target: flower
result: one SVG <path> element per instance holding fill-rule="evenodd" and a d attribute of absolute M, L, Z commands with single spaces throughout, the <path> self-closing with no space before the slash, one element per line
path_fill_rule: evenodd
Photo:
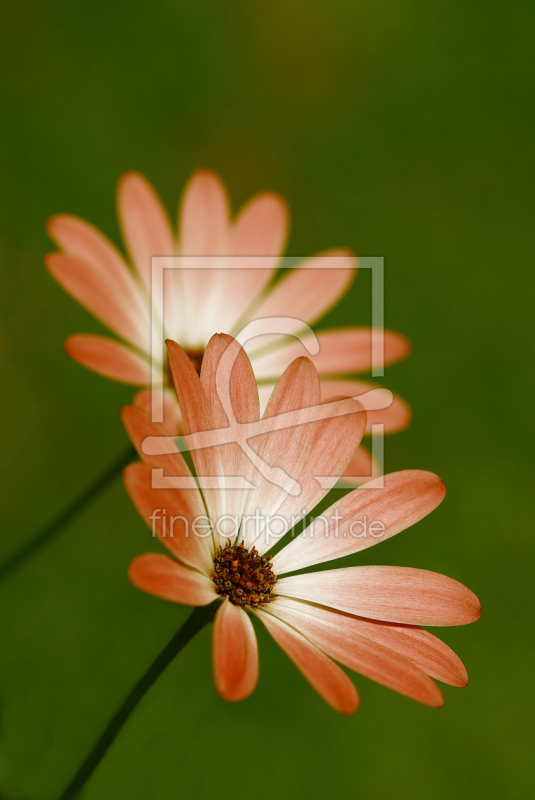
<path fill-rule="evenodd" d="M 219 177 L 208 170 L 196 171 L 187 185 L 180 205 L 178 237 L 154 188 L 142 175 L 130 171 L 121 178 L 118 188 L 118 214 L 130 264 L 109 239 L 89 223 L 72 215 L 57 215 L 48 220 L 47 231 L 60 250 L 45 257 L 47 268 L 60 285 L 122 340 L 97 335 L 77 334 L 66 339 L 66 351 L 75 361 L 111 379 L 144 387 L 136 396 L 133 403 L 151 409 L 151 385 L 164 385 L 165 427 L 171 435 L 180 431 L 180 420 L 165 362 L 155 365 L 151 374 L 150 345 L 152 328 L 151 255 L 210 256 L 217 270 L 174 269 L 165 271 L 164 327 L 166 336 L 179 342 L 199 371 L 208 338 L 218 329 L 236 335 L 250 319 L 290 316 L 312 326 L 343 297 L 356 273 L 356 258 L 347 250 L 329 250 L 314 259 L 322 258 L 324 268 L 311 272 L 301 268 L 289 270 L 281 280 L 274 280 L 287 237 L 288 213 L 286 203 L 278 194 L 267 192 L 255 196 L 232 220 L 227 192 Z M 370 327 L 346 327 L 319 332 L 319 352 L 313 360 L 321 376 L 322 399 L 339 394 L 358 396 L 374 388 L 372 383 L 354 380 L 348 376 L 373 369 Z M 287 336 L 277 336 L 267 350 L 264 337 L 256 337 L 246 345 L 259 385 L 261 406 L 265 408 L 276 380 L 295 357 L 307 353 L 302 343 Z M 396 395 L 390 407 L 370 411 L 369 422 L 383 422 L 386 433 L 401 430 L 410 423 L 410 410 L 404 401 Z M 406 338 L 395 332 L 385 331 L 384 364 L 391 364 L 407 356 L 411 348 Z M 372 474 L 368 455 L 361 447 L 347 474 Z M 231 265 L 257 265 L 261 255 L 263 268 L 235 270 Z"/>
<path fill-rule="evenodd" d="M 128 466 L 124 482 L 134 505 L 173 557 L 156 553 L 140 555 L 130 564 L 129 579 L 135 587 L 167 601 L 201 607 L 220 599 L 213 628 L 213 664 L 216 689 L 227 700 L 242 700 L 254 690 L 258 675 L 258 652 L 252 617 L 260 621 L 320 695 L 336 710 L 348 714 L 358 709 L 358 694 L 352 681 L 336 662 L 425 704 L 439 707 L 444 701 L 434 678 L 457 687 L 468 683 L 464 666 L 451 649 L 421 626 L 469 624 L 480 616 L 480 604 L 472 592 L 454 579 L 426 570 L 391 566 L 355 566 L 296 574 L 300 570 L 352 554 L 393 536 L 423 518 L 439 505 L 446 491 L 441 480 L 429 471 L 409 470 L 390 474 L 349 492 L 273 556 L 268 552 L 281 534 L 272 528 L 273 519 L 290 521 L 289 528 L 305 517 L 325 496 L 354 455 L 366 427 L 365 412 L 355 399 L 337 399 L 321 403 L 318 373 L 309 358 L 293 360 L 276 385 L 261 422 L 257 387 L 251 364 L 243 349 L 228 335 L 214 335 L 206 348 L 200 378 L 182 347 L 168 341 L 168 356 L 195 472 L 203 488 L 196 487 L 186 462 L 174 443 L 143 409 L 129 405 L 121 412 L 125 427 L 143 461 Z M 248 489 L 234 483 L 239 475 L 256 488 Z"/>

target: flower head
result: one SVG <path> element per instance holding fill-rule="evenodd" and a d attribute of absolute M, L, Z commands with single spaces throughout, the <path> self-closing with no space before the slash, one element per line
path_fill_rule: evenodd
<path fill-rule="evenodd" d="M 356 257 L 345 249 L 328 250 L 314 258 L 313 280 L 306 262 L 275 280 L 288 233 L 288 209 L 283 198 L 267 191 L 251 199 L 233 219 L 226 189 L 217 175 L 204 169 L 195 173 L 187 184 L 180 207 L 177 234 L 153 186 L 139 173 L 124 174 L 118 188 L 118 212 L 128 260 L 101 232 L 84 220 L 70 215 L 56 215 L 48 221 L 48 232 L 60 250 L 48 255 L 45 262 L 51 274 L 68 292 L 120 338 L 75 333 L 66 341 L 66 350 L 74 360 L 109 378 L 142 387 L 133 402 L 150 411 L 152 386 L 162 384 L 165 428 L 172 435 L 182 428 L 165 358 L 157 364 L 151 360 L 151 338 L 159 335 L 151 321 L 162 311 L 166 336 L 179 342 L 199 373 L 209 338 L 219 329 L 236 335 L 252 319 L 291 317 L 311 326 L 324 316 L 346 292 L 356 273 Z M 370 327 L 327 329 L 318 333 L 319 351 L 313 360 L 321 379 L 322 400 L 341 394 L 359 397 L 374 388 L 374 384 L 350 377 L 373 369 Z M 275 335 L 266 348 L 266 337 L 255 337 L 246 346 L 258 379 L 261 408 L 265 409 L 277 378 L 296 357 L 307 353 L 302 342 L 288 336 Z M 191 257 L 186 267 L 196 266 L 199 257 L 208 257 L 214 269 L 176 269 L 164 271 L 164 309 L 154 306 L 151 293 L 151 257 L 156 255 Z M 410 423 L 410 410 L 403 400 L 397 396 L 387 408 L 370 409 L 368 423 L 381 422 L 386 433 L 401 430 Z M 384 364 L 393 363 L 407 356 L 411 346 L 399 333 L 384 331 Z M 372 474 L 361 447 L 348 474 Z"/>
<path fill-rule="evenodd" d="M 457 656 L 441 641 L 418 626 L 467 624 L 480 617 L 479 601 L 469 589 L 452 579 L 426 570 L 387 566 L 359 566 L 295 574 L 303 569 L 353 554 L 394 535 L 426 516 L 441 503 L 446 490 L 438 476 L 413 469 L 384 476 L 348 493 L 272 556 L 270 552 L 283 534 L 310 513 L 334 485 L 354 455 L 366 427 L 366 413 L 355 399 L 339 398 L 321 403 L 318 373 L 309 359 L 300 358 L 291 363 L 276 385 L 262 418 L 254 374 L 245 351 L 228 335 L 214 335 L 206 348 L 200 378 L 181 346 L 168 342 L 169 361 L 198 485 L 174 443 L 143 409 L 131 405 L 122 410 L 124 424 L 144 463 L 132 464 L 125 472 L 125 485 L 136 507 L 171 554 L 143 554 L 132 562 L 128 575 L 134 586 L 158 597 L 181 604 L 203 606 L 220 600 L 213 627 L 213 664 L 217 691 L 228 700 L 244 699 L 254 690 L 258 675 L 258 652 L 252 617 L 260 621 L 320 695 L 340 713 L 353 713 L 359 705 L 355 686 L 337 662 L 427 705 L 440 706 L 443 698 L 434 678 L 458 687 L 467 684 L 466 671 Z"/>

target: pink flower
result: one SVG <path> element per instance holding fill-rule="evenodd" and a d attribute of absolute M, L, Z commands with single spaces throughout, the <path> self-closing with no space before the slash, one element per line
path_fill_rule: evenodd
<path fill-rule="evenodd" d="M 133 463 L 125 472 L 125 485 L 137 509 L 173 557 L 160 554 L 141 554 L 130 565 L 129 578 L 135 587 L 168 601 L 202 607 L 220 599 L 213 626 L 213 664 L 216 689 L 226 700 L 242 700 L 254 690 L 258 676 L 258 648 L 251 616 L 261 622 L 318 693 L 335 709 L 346 714 L 356 711 L 359 701 L 354 684 L 336 662 L 423 703 L 440 707 L 444 699 L 433 678 L 457 687 L 467 684 L 465 667 L 449 647 L 420 626 L 463 625 L 479 618 L 481 605 L 471 591 L 453 579 L 427 570 L 389 566 L 357 566 L 298 574 L 294 572 L 358 552 L 396 534 L 425 517 L 442 502 L 446 490 L 438 476 L 418 469 L 393 473 L 350 492 L 273 556 L 266 553 L 279 538 L 270 523 L 277 518 L 296 524 L 322 500 L 353 457 L 366 427 L 365 412 L 353 398 L 320 403 L 320 381 L 314 365 L 306 357 L 293 361 L 275 386 L 262 420 L 255 377 L 247 355 L 230 336 L 216 335 L 208 343 L 199 377 L 185 351 L 172 341 L 168 343 L 169 362 L 197 477 L 212 476 L 204 488 L 173 488 L 173 482 L 191 479 L 189 468 L 173 443 L 143 409 L 131 405 L 122 410 L 124 424 L 144 463 Z M 228 487 L 235 476 L 243 476 L 255 489 Z M 235 521 L 232 533 L 226 527 L 229 518 Z M 299 493 L 291 489 L 293 480 L 299 482 Z"/>
<path fill-rule="evenodd" d="M 321 254 L 326 269 L 307 270 L 294 268 L 280 280 L 273 281 L 288 236 L 288 211 L 284 199 L 273 193 L 261 193 L 248 202 L 233 220 L 226 188 L 216 174 L 205 170 L 196 172 L 187 184 L 180 207 L 177 235 L 153 186 L 140 174 L 128 173 L 120 179 L 118 190 L 118 213 L 129 262 L 101 232 L 84 220 L 70 215 L 53 216 L 48 223 L 48 233 L 61 250 L 47 255 L 45 262 L 54 279 L 120 339 L 84 334 L 71 335 L 65 346 L 71 358 L 108 378 L 143 387 L 164 382 L 165 426 L 171 435 L 180 431 L 180 421 L 165 362 L 156 366 L 152 376 L 150 368 L 151 308 L 150 285 L 151 256 L 156 255 L 222 256 L 215 272 L 191 269 L 167 271 L 165 288 L 165 335 L 180 343 L 198 370 L 208 341 L 215 331 L 226 331 L 234 335 L 253 318 L 292 316 L 312 326 L 343 297 L 356 273 L 356 258 L 347 250 L 331 250 Z M 349 377 L 372 369 L 370 327 L 349 327 L 322 331 L 318 334 L 320 353 L 312 359 L 320 375 L 322 399 L 341 394 L 359 397 L 375 385 Z M 280 335 L 267 353 L 261 336 L 246 345 L 259 385 L 261 408 L 265 408 L 277 378 L 297 356 L 307 354 L 301 342 Z M 381 422 L 389 433 L 408 426 L 411 412 L 403 400 L 397 396 L 387 409 L 369 411 L 368 423 Z M 385 331 L 385 364 L 391 364 L 407 356 L 411 348 L 407 340 L 397 332 Z M 348 474 L 371 474 L 370 456 L 360 447 L 356 462 L 349 465 Z M 232 263 L 244 265 L 243 256 L 267 256 L 261 269 L 239 270 L 228 268 Z M 134 398 L 136 404 L 150 410 L 151 392 L 147 387 Z M 327 269 L 334 264 L 342 269 Z"/>

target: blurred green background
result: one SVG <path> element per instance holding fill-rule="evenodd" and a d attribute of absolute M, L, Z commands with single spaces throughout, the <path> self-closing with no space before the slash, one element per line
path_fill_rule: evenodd
<path fill-rule="evenodd" d="M 256 2 L 8 2 L 0 2 L 1 168 L 0 254 L 2 282 L 0 323 L 2 558 L 15 551 L 110 465 L 127 444 L 117 410 L 132 398 L 132 389 L 104 380 L 71 362 L 63 353 L 63 340 L 74 331 L 99 331 L 99 325 L 54 283 L 41 264 L 51 245 L 43 231 L 46 218 L 57 211 L 81 214 L 118 240 L 113 197 L 118 176 L 127 169 L 139 169 L 153 181 L 174 214 L 183 183 L 197 166 L 216 169 L 229 185 L 235 208 L 260 189 L 275 189 L 287 197 L 294 217 L 288 253 L 301 256 L 335 245 L 386 258 L 386 325 L 409 336 L 415 348 L 410 360 L 387 369 L 385 383 L 405 396 L 415 411 L 412 428 L 386 440 L 386 469 L 427 468 L 441 474 L 449 490 L 443 506 L 415 527 L 353 562 L 399 564 L 437 570 L 468 584 L 483 600 L 483 619 L 470 627 L 437 631 L 463 658 L 472 680 L 465 690 L 445 688 L 445 708 L 433 711 L 355 675 L 363 703 L 354 718 L 341 718 L 321 701 L 273 642 L 261 633 L 261 680 L 253 697 L 238 705 L 227 704 L 216 696 L 211 677 L 209 632 L 203 631 L 145 698 L 88 786 L 86 800 L 170 800 L 178 796 L 240 800 L 265 793 L 286 800 L 322 795 L 368 798 L 526 798 L 533 789 L 533 616 L 532 565 L 535 554 L 532 519 L 534 429 L 529 403 L 533 357 L 534 45 L 535 7 L 529 3 L 328 1 Z M 50 800 L 60 793 L 114 709 L 187 613 L 136 591 L 125 580 L 131 557 L 154 546 L 117 480 L 28 565 L 0 585 L 0 797 L 4 800 Z M 362 274 L 330 323 L 361 323 L 369 313 L 369 284 Z"/>

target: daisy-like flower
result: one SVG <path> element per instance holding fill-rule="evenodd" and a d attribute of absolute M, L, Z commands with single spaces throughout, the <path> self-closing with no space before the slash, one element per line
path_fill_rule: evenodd
<path fill-rule="evenodd" d="M 186 266 L 195 266 L 199 256 L 208 257 L 214 269 L 165 269 L 164 282 L 164 335 L 179 342 L 199 372 L 208 339 L 219 329 L 235 335 L 254 318 L 293 317 L 312 327 L 342 298 L 356 274 L 356 258 L 348 250 L 329 250 L 314 258 L 314 271 L 306 270 L 307 262 L 275 279 L 287 238 L 288 213 L 285 201 L 278 194 L 266 192 L 253 197 L 232 219 L 228 194 L 218 175 L 202 169 L 194 174 L 187 185 L 180 205 L 177 235 L 155 190 L 142 175 L 131 172 L 121 178 L 118 189 L 118 213 L 128 259 L 96 227 L 72 215 L 56 215 L 48 221 L 47 231 L 61 251 L 49 254 L 45 260 L 48 270 L 61 286 L 120 338 L 81 334 L 68 337 L 65 350 L 75 361 L 111 379 L 143 387 L 133 403 L 151 409 L 151 386 L 164 385 L 164 425 L 171 435 L 182 430 L 167 363 L 150 364 L 150 337 L 158 335 L 151 322 L 152 314 L 151 285 L 151 256 L 194 256 Z M 337 395 L 359 396 L 374 388 L 374 384 L 349 377 L 373 369 L 370 327 L 346 327 L 318 332 L 319 352 L 313 359 L 321 378 L 322 400 Z M 257 337 L 246 344 L 259 386 L 261 406 L 264 410 L 277 379 L 296 356 L 308 354 L 300 341 L 287 336 L 270 337 L 270 346 L 266 348 L 266 337 Z M 368 424 L 383 423 L 385 432 L 399 431 L 410 423 L 410 410 L 404 401 L 396 395 L 390 407 L 369 412 Z M 411 345 L 399 333 L 384 331 L 384 364 L 391 364 L 407 356 Z M 370 458 L 361 447 L 356 462 L 349 465 L 348 474 L 372 475 Z"/>
<path fill-rule="evenodd" d="M 419 626 L 463 625 L 480 617 L 480 603 L 468 588 L 448 577 L 427 570 L 389 566 L 357 566 L 294 574 L 304 569 L 352 554 L 393 536 L 426 516 L 442 502 L 446 488 L 435 474 L 414 469 L 390 474 L 351 491 L 272 557 L 270 552 L 281 531 L 273 529 L 273 520 L 289 521 L 293 527 L 320 502 L 352 459 L 366 428 L 366 414 L 357 400 L 340 398 L 321 403 L 319 376 L 311 360 L 301 357 L 292 362 L 275 386 L 262 419 L 255 376 L 245 351 L 228 335 L 215 335 L 207 346 L 199 376 L 186 352 L 176 343 L 168 342 L 169 364 L 200 489 L 196 486 L 186 462 L 174 443 L 143 409 L 131 405 L 122 410 L 123 422 L 144 463 L 133 463 L 125 472 L 125 484 L 134 505 L 173 557 L 155 553 L 138 556 L 129 567 L 129 579 L 136 588 L 171 602 L 202 607 L 219 600 L 213 627 L 213 667 L 216 690 L 227 700 L 242 700 L 254 690 L 258 676 L 258 649 L 251 617 L 261 622 L 318 693 L 335 709 L 346 714 L 356 711 L 359 701 L 354 684 L 337 663 L 430 706 L 442 706 L 442 695 L 433 678 L 457 687 L 467 684 L 467 674 L 459 658 L 443 642 Z"/>

